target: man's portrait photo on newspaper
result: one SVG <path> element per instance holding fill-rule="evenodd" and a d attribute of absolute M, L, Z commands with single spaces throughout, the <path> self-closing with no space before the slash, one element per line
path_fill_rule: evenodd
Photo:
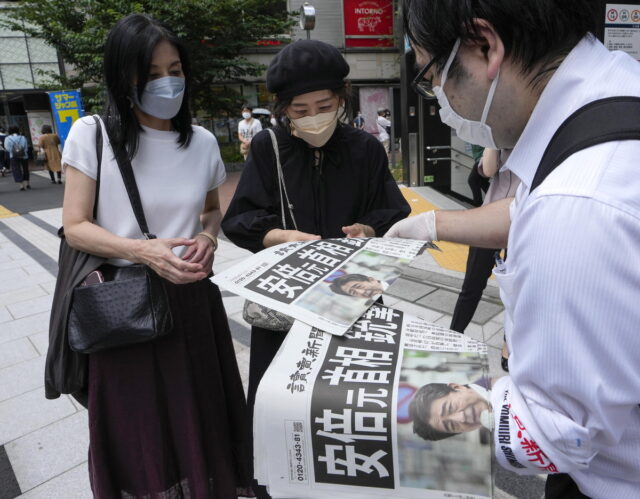
<path fill-rule="evenodd" d="M 484 362 L 477 354 L 468 352 L 430 352 L 405 349 L 401 369 L 397 408 L 399 469 L 401 486 L 491 496 L 491 439 L 488 427 L 490 423 L 489 385 Z"/>
<path fill-rule="evenodd" d="M 338 323 L 351 324 L 361 315 L 363 310 L 375 302 L 401 274 L 402 268 L 411 261 L 407 258 L 402 258 L 385 255 L 365 250 L 361 250 L 358 254 L 323 279 L 296 302 L 298 306 L 317 314 L 329 317 Z"/>

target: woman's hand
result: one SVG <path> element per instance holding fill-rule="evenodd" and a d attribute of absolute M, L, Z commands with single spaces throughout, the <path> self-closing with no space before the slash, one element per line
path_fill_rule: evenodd
<path fill-rule="evenodd" d="M 307 233 L 295 230 L 272 229 L 271 231 L 267 232 L 263 240 L 263 244 L 265 248 L 288 242 L 315 240 L 321 239 L 321 236 Z"/>
<path fill-rule="evenodd" d="M 182 257 L 182 260 L 190 263 L 194 263 L 202 265 L 202 271 L 208 275 L 211 272 L 214 259 L 214 254 L 215 250 L 213 241 L 205 236 L 201 235 L 196 235 L 194 244 L 190 246 Z"/>
<path fill-rule="evenodd" d="M 363 224 L 357 223 L 352 225 L 342 227 L 343 233 L 349 238 L 356 238 L 375 237 L 375 230 L 371 226 Z"/>
<path fill-rule="evenodd" d="M 132 261 L 147 265 L 155 271 L 159 276 L 164 278 L 175 284 L 185 284 L 195 282 L 205 278 L 208 274 L 204 269 L 202 263 L 184 261 L 178 257 L 173 253 L 172 248 L 183 246 L 192 246 L 196 244 L 196 239 L 177 238 L 161 239 L 137 240 L 133 257 L 128 259 Z"/>

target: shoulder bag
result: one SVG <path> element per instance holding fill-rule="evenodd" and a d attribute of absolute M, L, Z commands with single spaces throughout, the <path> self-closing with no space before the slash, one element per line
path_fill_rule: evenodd
<path fill-rule="evenodd" d="M 243 319 L 251 325 L 265 329 L 284 332 L 288 331 L 293 325 L 294 319 L 287 315 L 246 299 L 243 309 Z M 287 225 L 285 209 L 285 200 L 295 230 L 297 230 L 297 224 L 294 217 L 293 211 L 293 207 L 289 200 L 283 175 L 279 154 L 279 149 L 277 139 L 273 130 L 269 128 L 267 130 L 271 137 L 276 160 L 279 193 L 280 195 L 281 216 L 283 229 L 287 231 Z"/>
<path fill-rule="evenodd" d="M 134 265 L 123 267 L 104 265 L 99 267 L 105 282 L 78 286 L 73 289 L 68 325 L 69 345 L 73 351 L 83 353 L 92 353 L 107 349 L 151 341 L 167 334 L 174 328 L 167 295 L 162 280 L 152 269 L 144 265 Z M 152 239 L 157 237 L 150 233 L 143 210 L 131 163 L 126 157 L 115 156 L 138 224 L 145 238 Z"/>
<path fill-rule="evenodd" d="M 87 356 L 71 350 L 68 337 L 68 321 L 73 291 L 88 275 L 105 263 L 106 259 L 80 251 L 68 245 L 66 241 L 63 226 L 58 231 L 60 242 L 58 261 L 58 273 L 53 298 L 49 326 L 49 341 L 45 365 L 45 396 L 49 399 L 56 399 L 62 394 L 70 394 L 84 406 L 87 407 Z M 92 218 L 96 219 L 100 187 L 102 150 L 102 129 L 98 117 L 94 116 L 96 127 L 96 143 L 97 165 L 96 190 Z"/>

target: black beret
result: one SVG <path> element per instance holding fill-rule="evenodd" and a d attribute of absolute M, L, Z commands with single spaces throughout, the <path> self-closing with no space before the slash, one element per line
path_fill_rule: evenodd
<path fill-rule="evenodd" d="M 266 82 L 267 88 L 271 93 L 275 93 L 279 99 L 286 99 L 309 92 L 325 89 L 335 89 L 344 86 L 344 80 L 350 70 L 349 66 L 340 52 L 333 46 L 318 40 L 299 40 L 282 49 L 271 62 L 267 71 Z"/>

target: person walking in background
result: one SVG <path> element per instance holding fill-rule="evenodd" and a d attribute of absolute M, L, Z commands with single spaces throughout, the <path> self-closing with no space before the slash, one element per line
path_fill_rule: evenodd
<path fill-rule="evenodd" d="M 222 224 L 226 236 L 237 245 L 255 252 L 281 243 L 339 237 L 379 237 L 397 221 L 407 217 L 410 209 L 388 169 L 388 159 L 382 146 L 371 134 L 342 123 L 350 110 L 351 98 L 345 79 L 349 72 L 349 66 L 337 48 L 318 40 L 300 40 L 283 48 L 273 60 L 268 68 L 266 81 L 268 90 L 276 95 L 274 112 L 282 125 L 274 129 L 282 168 L 282 175 L 291 208 L 285 207 L 286 230 L 282 219 L 276 158 L 271 136 L 267 130 L 254 137 L 241 179 Z M 288 333 L 252 326 L 251 339 L 248 405 L 252 411 L 259 383 Z M 255 486 L 257 497 L 269 497 L 265 489 Z"/>
<path fill-rule="evenodd" d="M 354 118 L 353 125 L 356 128 L 362 130 L 364 129 L 365 121 L 364 117 L 362 115 L 361 111 L 358 111 L 356 117 Z"/>
<path fill-rule="evenodd" d="M 248 491 L 250 463 L 245 420 L 245 399 L 228 323 L 219 288 L 209 281 L 221 218 L 218 191 L 226 176 L 216 138 L 204 128 L 192 125 L 189 104 L 191 76 L 189 56 L 182 42 L 168 29 L 147 15 L 132 14 L 119 21 L 111 30 L 105 43 L 104 68 L 107 102 L 104 116 L 99 120 L 105 137 L 100 171 L 96 151 L 96 123 L 92 117 L 76 120 L 66 141 L 62 161 L 67 176 L 62 219 L 68 244 L 79 250 L 108 259 L 105 272 L 137 263 L 145 265 L 160 276 L 173 318 L 173 328 L 166 337 L 88 354 L 89 469 L 92 489 L 95 498 L 236 498 Z M 135 216 L 116 159 L 131 162 L 149 228 L 158 238 L 144 238 Z M 97 218 L 93 220 L 93 203 L 98 194 Z M 48 387 L 47 397 L 56 398 L 55 389 Z"/>
<path fill-rule="evenodd" d="M 20 134 L 18 126 L 11 126 L 9 129 L 9 134 L 5 139 L 5 148 L 9 155 L 11 168 L 15 182 L 21 184 L 20 191 L 24 191 L 31 188 L 29 180 L 28 147 L 27 138 Z"/>
<path fill-rule="evenodd" d="M 246 161 L 250 145 L 253 138 L 258 132 L 262 130 L 262 126 L 259 120 L 253 118 L 252 113 L 253 107 L 245 106 L 242 110 L 242 119 L 238 124 L 238 137 L 240 141 L 240 151 Z"/>
<path fill-rule="evenodd" d="M 464 281 L 454 309 L 450 329 L 463 333 L 471 321 L 479 303 L 495 263 L 495 255 L 500 249 L 479 248 L 471 246 L 469 250 Z M 512 150 L 505 149 L 499 150 L 486 148 L 477 165 L 478 175 L 485 179 L 492 179 L 484 200 L 484 204 L 488 204 L 498 200 L 515 196 L 520 180 L 515 173 L 510 170 L 501 171 L 502 167 L 506 162 Z"/>
<path fill-rule="evenodd" d="M 0 175 L 4 176 L 8 173 L 9 161 L 9 156 L 4 147 L 4 142 L 7 136 L 6 131 L 4 127 L 0 126 Z"/>
<path fill-rule="evenodd" d="M 484 148 L 480 146 L 471 144 L 471 151 L 474 162 L 474 164 L 468 176 L 467 181 L 472 193 L 473 205 L 477 207 L 483 205 L 483 193 L 486 193 L 489 188 L 489 177 L 482 176 L 479 172 L 478 167 L 483 155 Z"/>
<path fill-rule="evenodd" d="M 377 112 L 378 116 L 376 122 L 377 122 L 378 136 L 378 140 L 382 143 L 387 155 L 390 151 L 390 142 L 391 122 L 386 116 L 387 110 L 380 108 Z"/>
<path fill-rule="evenodd" d="M 62 185 L 61 174 L 61 163 L 60 140 L 57 134 L 54 134 L 50 125 L 42 125 L 41 134 L 38 140 L 38 147 L 44 154 L 44 167 L 48 170 L 51 181 L 54 185 L 56 181 L 54 174 L 57 176 L 57 183 Z"/>

